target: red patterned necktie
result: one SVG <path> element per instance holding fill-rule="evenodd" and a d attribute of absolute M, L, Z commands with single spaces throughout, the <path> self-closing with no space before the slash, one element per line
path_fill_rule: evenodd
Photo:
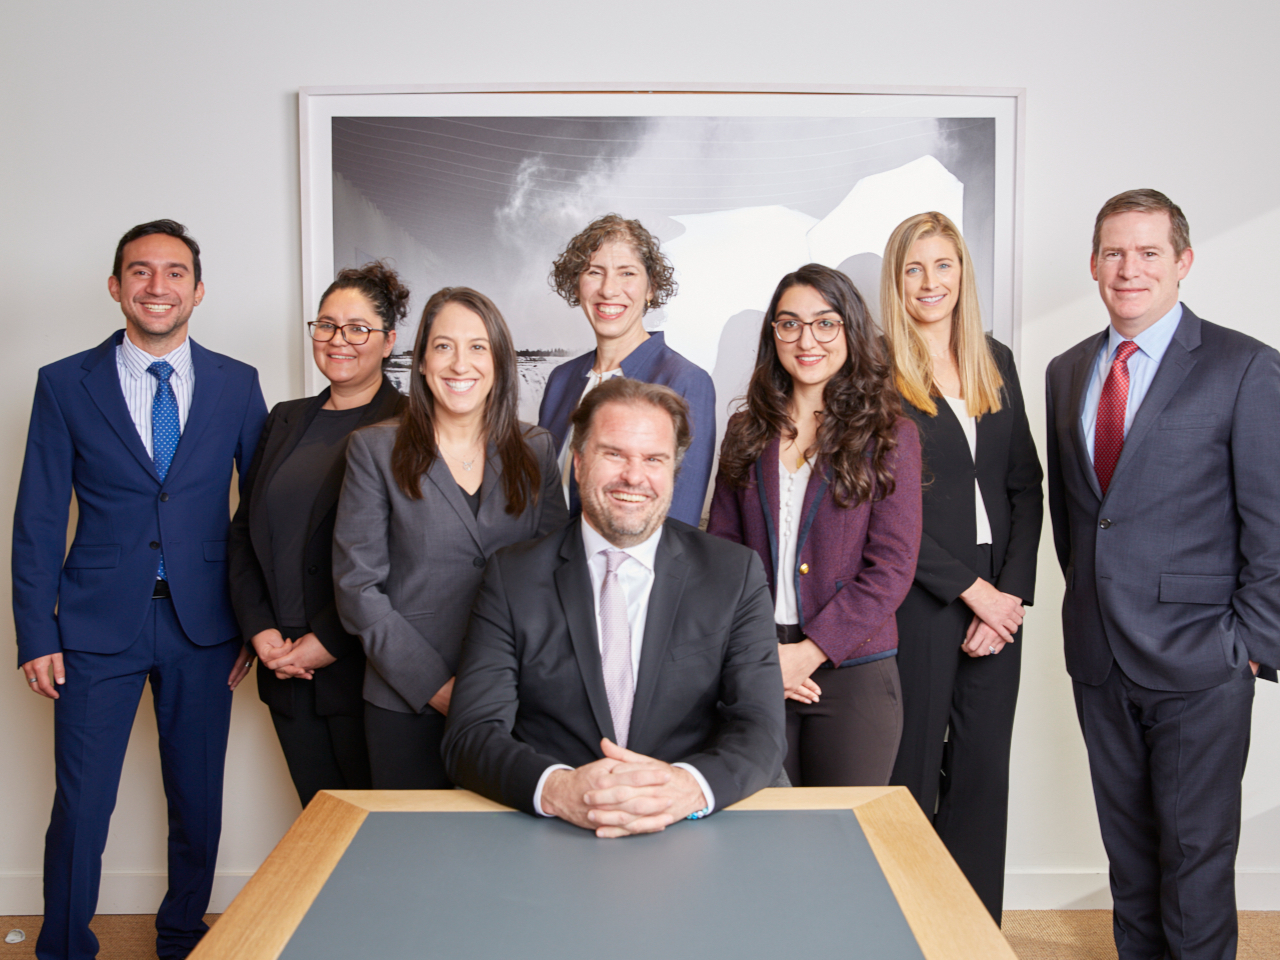
<path fill-rule="evenodd" d="M 1138 347 L 1132 340 L 1123 340 L 1118 347 L 1100 397 L 1095 428 L 1094 457 L 1094 468 L 1103 494 L 1105 495 L 1123 448 L 1127 401 L 1130 380 L 1127 362 Z"/>

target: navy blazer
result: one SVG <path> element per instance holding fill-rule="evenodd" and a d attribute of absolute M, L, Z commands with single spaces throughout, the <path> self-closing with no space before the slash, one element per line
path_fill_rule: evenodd
<path fill-rule="evenodd" d="M 653 332 L 621 364 L 623 375 L 632 379 L 668 386 L 685 398 L 690 408 L 690 425 L 693 435 L 692 443 L 683 460 L 675 484 L 669 516 L 695 526 L 700 524 L 713 461 L 716 430 L 715 387 L 708 373 L 666 345 L 663 332 Z M 549 376 L 540 407 L 538 425 L 553 434 L 557 455 L 561 452 L 569 434 L 570 418 L 581 398 L 596 358 L 596 350 L 592 351 L 556 367 Z M 571 476 L 569 510 L 571 516 L 579 515 L 581 508 L 576 482 Z"/>
<path fill-rule="evenodd" d="M 1280 405 L 1280 356 L 1275 349 L 1236 331 L 1203 321 L 1184 306 L 1183 316 L 1130 427 L 1107 493 L 1101 493 L 1080 420 L 1089 376 L 1108 331 L 1095 334 L 1053 360 L 1046 371 L 1049 504 L 1058 559 L 1067 581 L 1062 611 L 1067 670 L 1083 684 L 1101 685 L 1114 662 L 1135 682 L 1154 690 L 1196 691 L 1220 684 L 1240 674 L 1249 659 L 1273 668 L 1280 663 L 1280 458 L 1276 454 L 1274 421 Z"/>
<path fill-rule="evenodd" d="M 20 663 L 67 649 L 106 654 L 122 652 L 138 637 L 153 596 L 161 540 L 175 610 L 186 635 L 199 646 L 215 645 L 239 635 L 226 584 L 231 469 L 234 463 L 243 479 L 267 414 L 255 368 L 190 343 L 196 385 L 185 427 L 165 481 L 161 482 L 128 410 L 117 372 L 116 349 L 125 334 L 121 329 L 93 349 L 50 364 L 39 371 L 15 513 L 12 546 L 13 602 Z M 70 498 L 74 490 L 79 509 L 74 541 L 64 556 Z"/>

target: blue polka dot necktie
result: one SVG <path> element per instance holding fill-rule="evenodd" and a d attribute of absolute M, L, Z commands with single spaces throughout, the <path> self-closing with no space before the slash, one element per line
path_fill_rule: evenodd
<path fill-rule="evenodd" d="M 155 361 L 146 371 L 156 378 L 158 383 L 152 406 L 152 431 L 153 461 L 161 483 L 165 480 L 180 438 L 180 426 L 177 402 L 170 380 L 175 370 L 167 361 Z M 157 575 L 158 579 L 166 579 L 163 551 L 161 553 Z"/>

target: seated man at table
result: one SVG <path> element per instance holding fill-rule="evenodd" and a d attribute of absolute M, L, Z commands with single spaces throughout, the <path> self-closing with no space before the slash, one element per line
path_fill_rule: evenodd
<path fill-rule="evenodd" d="M 541 540 L 508 547 L 492 556 L 475 604 L 451 703 L 442 753 L 453 782 L 512 807 L 563 819 L 608 838 L 661 830 L 678 819 L 704 816 L 764 788 L 777 776 L 785 748 L 783 694 L 771 600 L 757 553 L 667 517 L 677 467 L 691 440 L 686 402 L 668 387 L 615 377 L 589 392 L 573 415 L 572 455 L 583 506 L 581 517 Z"/>

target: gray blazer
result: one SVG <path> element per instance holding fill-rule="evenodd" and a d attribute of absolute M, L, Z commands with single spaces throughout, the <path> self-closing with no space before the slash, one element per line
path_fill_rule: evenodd
<path fill-rule="evenodd" d="M 1271 347 L 1235 331 L 1202 320 L 1184 307 L 1184 314 L 1130 429 L 1106 496 L 1102 496 L 1088 453 L 1080 419 L 1091 368 L 1107 332 L 1094 335 L 1052 361 L 1047 370 L 1047 454 L 1050 509 L 1058 558 L 1066 579 L 1063 620 L 1067 670 L 1075 680 L 1096 686 L 1105 680 L 1113 660 L 1137 683 L 1155 690 L 1192 691 L 1216 686 L 1239 674 L 1249 659 L 1274 667 L 1280 663 L 1280 448 L 1276 442 L 1277 413 L 1280 409 L 1280 355 Z"/>
<path fill-rule="evenodd" d="M 518 516 L 508 515 L 501 485 L 501 462 L 492 443 L 487 452 L 479 513 L 475 518 L 443 458 L 438 458 L 421 481 L 422 499 L 409 499 L 397 485 L 391 473 L 391 454 L 399 424 L 390 421 L 355 432 L 349 441 L 347 469 L 339 502 L 334 537 L 333 568 L 338 613 L 346 630 L 361 637 L 367 658 L 363 690 L 366 702 L 400 713 L 422 713 L 431 697 L 455 674 L 472 602 L 481 584 L 488 557 L 501 547 L 542 536 L 566 523 L 567 515 L 551 434 L 537 427 L 521 424 L 540 465 L 542 480 L 538 501 Z"/>

